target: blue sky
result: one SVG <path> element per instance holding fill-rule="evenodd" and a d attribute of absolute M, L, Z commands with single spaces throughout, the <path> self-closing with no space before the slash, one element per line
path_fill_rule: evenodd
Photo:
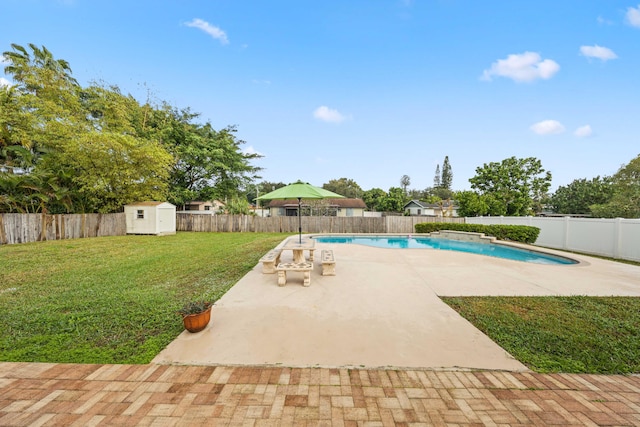
<path fill-rule="evenodd" d="M 81 85 L 103 80 L 144 101 L 148 95 L 180 108 L 189 107 L 216 128 L 236 124 L 245 148 L 265 155 L 254 164 L 263 168 L 263 180 L 289 182 L 299 179 L 318 185 L 343 177 L 355 180 L 363 189 L 398 187 L 404 174 L 411 178 L 411 188 L 423 189 L 432 185 L 436 167 L 449 155 L 455 190 L 469 189 L 476 167 L 510 157 L 537 157 L 553 176 L 552 190 L 575 179 L 614 174 L 618 168 L 640 154 L 640 92 L 638 81 L 640 66 L 640 0 L 517 0 L 327 0 L 323 1 L 287 0 L 0 0 L 0 51 L 10 50 L 10 43 L 44 45 L 58 58 L 67 60 Z"/>

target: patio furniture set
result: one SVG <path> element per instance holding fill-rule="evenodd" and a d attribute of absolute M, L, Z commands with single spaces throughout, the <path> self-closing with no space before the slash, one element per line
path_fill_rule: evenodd
<path fill-rule="evenodd" d="M 278 285 L 282 286 L 286 285 L 287 277 L 287 272 L 303 272 L 303 286 L 310 286 L 311 275 L 314 265 L 315 240 L 311 239 L 307 239 L 298 241 L 294 239 L 288 239 L 282 247 L 271 250 L 260 259 L 263 274 L 272 274 L 277 273 L 278 277 Z M 335 258 L 332 250 L 324 249 L 321 254 L 322 276 L 335 275 Z M 286 250 L 290 250 L 294 253 L 292 262 L 280 262 L 281 253 Z M 304 251 L 309 251 L 308 260 L 305 256 Z"/>

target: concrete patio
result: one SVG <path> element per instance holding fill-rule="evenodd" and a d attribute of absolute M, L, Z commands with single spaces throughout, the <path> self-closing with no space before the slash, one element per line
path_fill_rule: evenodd
<path fill-rule="evenodd" d="M 154 359 L 153 363 L 170 364 L 380 368 L 477 369 L 527 371 L 524 366 L 440 300 L 440 296 L 495 295 L 617 295 L 640 296 L 640 267 L 576 255 L 578 265 L 540 265 L 457 252 L 426 249 L 383 249 L 358 245 L 317 243 L 317 252 L 324 248 L 333 249 L 336 259 L 337 276 L 322 276 L 317 255 L 310 287 L 302 287 L 302 275 L 293 275 L 285 287 L 278 287 L 275 274 L 262 274 L 259 264 L 241 280 L 213 307 L 211 324 L 199 334 L 183 333 Z"/>

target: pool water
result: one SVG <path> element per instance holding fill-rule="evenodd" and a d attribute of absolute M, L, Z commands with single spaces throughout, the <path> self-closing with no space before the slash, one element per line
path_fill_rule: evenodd
<path fill-rule="evenodd" d="M 422 248 L 457 251 L 477 254 L 525 262 L 542 264 L 559 265 L 575 264 L 578 262 L 571 259 L 535 251 L 517 248 L 501 244 L 489 243 L 470 242 L 439 238 L 425 237 L 406 237 L 402 236 L 390 237 L 377 237 L 355 236 L 346 237 L 340 236 L 319 236 L 314 238 L 320 243 L 359 244 L 384 248 Z"/>

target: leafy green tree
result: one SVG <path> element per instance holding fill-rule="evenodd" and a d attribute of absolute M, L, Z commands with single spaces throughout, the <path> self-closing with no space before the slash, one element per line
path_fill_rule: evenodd
<path fill-rule="evenodd" d="M 442 169 L 441 182 L 442 187 L 447 190 L 451 190 L 452 184 L 453 175 L 448 156 L 445 156 Z"/>
<path fill-rule="evenodd" d="M 387 193 L 383 190 L 379 188 L 374 188 L 364 192 L 362 198 L 364 202 L 370 210 L 379 212 L 384 210 L 384 200 L 387 196 Z"/>
<path fill-rule="evenodd" d="M 459 216 L 468 217 L 483 216 L 489 214 L 489 205 L 487 202 L 487 196 L 484 196 L 472 191 L 460 191 L 455 194 L 455 198 L 458 209 L 457 211 Z"/>
<path fill-rule="evenodd" d="M 174 156 L 174 162 L 169 179 L 169 201 L 179 206 L 191 200 L 229 199 L 242 193 L 242 189 L 247 188 L 254 182 L 260 169 L 251 164 L 252 160 L 261 157 L 258 153 L 244 153 L 241 146 L 244 142 L 236 137 L 237 127 L 231 126 L 217 131 L 208 123 L 201 125 L 193 122 L 199 116 L 188 109 L 178 110 L 165 105 L 160 109 L 155 109 L 144 119 L 146 134 L 160 141 L 165 148 Z"/>
<path fill-rule="evenodd" d="M 3 55 L 8 63 L 5 67 L 5 74 L 11 75 L 14 81 L 21 84 L 26 91 L 35 92 L 46 89 L 46 86 L 42 83 L 47 80 L 52 79 L 63 81 L 73 86 L 78 86 L 77 82 L 72 76 L 71 69 L 67 61 L 60 59 L 55 59 L 50 51 L 44 45 L 40 48 L 33 43 L 28 45 L 31 50 L 31 54 L 23 46 L 12 43 L 11 46 L 12 50 L 3 52 Z M 44 74 L 48 74 L 48 78 L 43 79 L 38 76 Z"/>
<path fill-rule="evenodd" d="M 429 189 L 425 197 L 434 197 L 441 200 L 445 200 L 450 198 L 453 197 L 454 192 L 442 186 L 438 187 L 436 187 Z"/>
<path fill-rule="evenodd" d="M 77 94 L 78 84 L 71 76 L 71 71 L 66 61 L 54 59 L 51 53 L 44 47 L 40 48 L 30 43 L 31 55 L 23 46 L 12 44 L 12 51 L 2 52 L 7 64 L 4 69 L 6 75 L 11 76 L 15 84 L 8 88 L 0 89 L 0 164 L 4 164 L 9 172 L 13 172 L 16 167 L 22 172 L 31 170 L 52 143 L 74 134 L 70 130 L 82 116 Z"/>
<path fill-rule="evenodd" d="M 414 189 L 409 189 L 407 195 L 407 199 L 410 200 L 422 200 L 429 195 L 427 194 L 426 194 L 424 190 Z"/>
<path fill-rule="evenodd" d="M 391 187 L 384 198 L 380 201 L 381 208 L 382 211 L 393 212 L 402 212 L 404 206 L 408 201 L 402 188 L 396 187 Z"/>
<path fill-rule="evenodd" d="M 551 184 L 551 173 L 545 170 L 538 159 L 531 157 L 523 159 L 512 157 L 499 162 L 492 162 L 476 169 L 476 175 L 469 180 L 473 189 L 477 190 L 480 195 L 491 195 L 493 206 L 488 214 L 495 215 L 519 216 L 528 215 L 534 212 L 534 207 L 540 209 L 540 205 Z"/>
<path fill-rule="evenodd" d="M 322 188 L 326 190 L 334 192 L 343 196 L 347 198 L 355 198 L 362 197 L 364 192 L 362 189 L 354 180 L 346 178 L 340 178 L 338 179 L 332 179 L 327 183 L 323 184 Z"/>
<path fill-rule="evenodd" d="M 640 218 L 640 154 L 627 164 L 620 168 L 612 178 L 612 186 L 613 194 L 608 203 L 592 205 L 590 208 L 594 216 L 606 218 L 613 218 L 617 217 L 624 218 Z"/>
<path fill-rule="evenodd" d="M 592 214 L 590 206 L 605 204 L 609 202 L 613 194 L 613 190 L 610 176 L 603 178 L 598 176 L 590 180 L 584 179 L 576 179 L 566 186 L 560 186 L 550 198 L 550 204 L 554 213 L 565 214 Z"/>
<path fill-rule="evenodd" d="M 260 189 L 260 194 L 265 194 L 267 193 L 286 186 L 286 184 L 282 182 L 261 181 L 258 185 Z"/>
<path fill-rule="evenodd" d="M 12 50 L 3 54 L 7 61 L 5 72 L 13 78 L 15 85 L 0 89 L 0 181 L 0 185 L 14 188 L 16 192 L 1 198 L 0 207 L 3 211 L 40 211 L 109 212 L 121 210 L 123 204 L 146 199 L 169 200 L 176 204 L 195 199 L 225 199 L 235 197 L 254 180 L 258 170 L 249 163 L 260 155 L 243 152 L 234 126 L 215 131 L 209 123 L 203 125 L 193 122 L 198 116 L 187 109 L 179 111 L 163 103 L 158 107 L 140 104 L 130 95 L 123 95 L 117 87 L 94 84 L 86 88 L 80 87 L 73 77 L 68 62 L 54 58 L 49 50 L 30 44 L 29 49 L 13 44 Z M 21 173 L 28 176 L 13 177 Z"/>
<path fill-rule="evenodd" d="M 276 183 L 276 182 L 263 181 L 258 183 L 250 183 L 246 185 L 245 189 L 245 193 L 248 203 L 252 204 L 256 204 L 256 206 L 265 206 L 270 202 L 263 200 L 256 200 L 257 197 L 265 194 L 287 185 L 281 182 Z"/>
<path fill-rule="evenodd" d="M 126 204 L 142 200 L 165 200 L 168 175 L 173 159 L 157 142 L 139 139 L 129 135 L 107 132 L 93 132 L 82 134 L 60 146 L 43 160 L 43 168 L 47 170 L 66 170 L 75 172 L 70 183 L 82 199 L 82 209 L 104 213 L 119 211 Z"/>
<path fill-rule="evenodd" d="M 252 213 L 248 202 L 246 199 L 238 195 L 237 195 L 230 198 L 227 202 L 225 208 L 225 213 L 232 215 L 248 215 Z"/>

